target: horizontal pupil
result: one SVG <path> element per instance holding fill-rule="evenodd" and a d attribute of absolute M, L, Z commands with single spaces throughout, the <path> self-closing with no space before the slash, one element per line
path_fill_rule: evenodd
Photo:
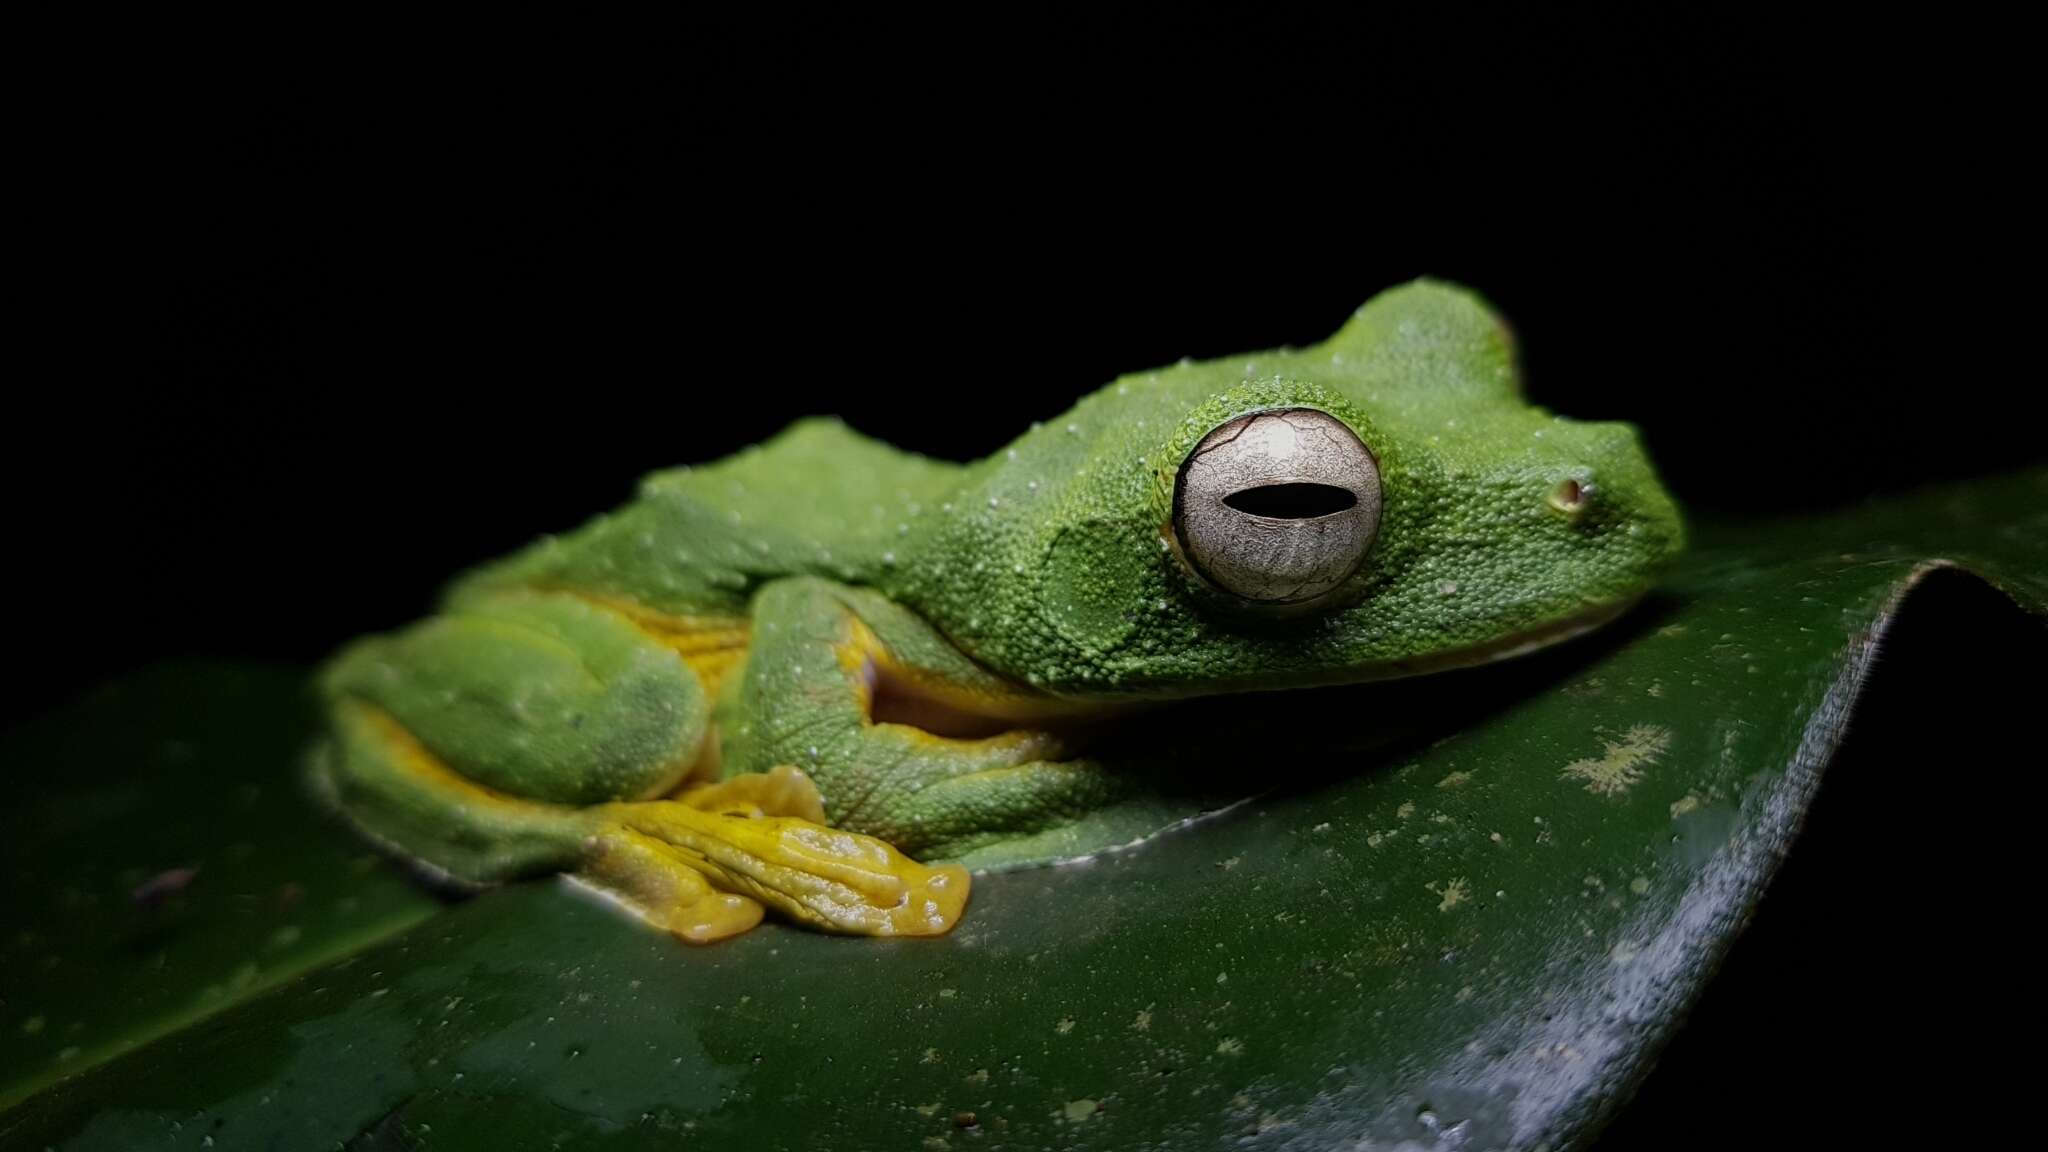
<path fill-rule="evenodd" d="M 1349 489 L 1329 485 L 1310 483 L 1284 483 L 1254 487 L 1235 492 L 1223 499 L 1225 505 L 1239 512 L 1272 519 L 1307 519 L 1330 515 L 1352 509 L 1357 503 L 1357 496 Z"/>

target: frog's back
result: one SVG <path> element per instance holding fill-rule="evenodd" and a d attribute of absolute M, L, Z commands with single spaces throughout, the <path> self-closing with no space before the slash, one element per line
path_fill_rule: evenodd
<path fill-rule="evenodd" d="M 753 589 L 776 577 L 808 573 L 853 583 L 868 583 L 897 562 L 896 541 L 912 533 L 920 518 L 935 513 L 957 485 L 962 466 L 901 451 L 826 417 L 800 421 L 766 442 L 710 464 L 670 469 L 646 477 L 635 500 L 563 536 L 547 537 L 521 552 L 465 576 L 451 589 L 450 598 L 511 586 L 570 590 L 676 616 L 742 616 Z"/>
<path fill-rule="evenodd" d="M 973 644 L 977 621 L 1015 620 L 1030 607 L 989 586 L 1004 570 L 1028 575 L 1041 567 L 1046 526 L 1095 515 L 1105 477 L 1113 477 L 1124 504 L 1171 479 L 1173 463 L 1211 427 L 1268 399 L 1296 403 L 1311 384 L 1370 417 L 1382 447 L 1426 442 L 1439 462 L 1480 471 L 1498 461 L 1503 443 L 1543 444 L 1530 421 L 1550 418 L 1519 401 L 1509 332 L 1478 296 L 1455 286 L 1421 280 L 1378 295 L 1327 341 L 1307 348 L 1272 350 L 1130 374 L 1081 399 L 1068 413 L 1026 432 L 1007 450 L 976 465 L 957 465 L 906 453 L 827 418 L 803 420 L 763 444 L 708 465 L 673 469 L 649 476 L 634 502 L 560 538 L 550 538 L 462 580 L 452 595 L 510 585 L 570 590 L 673 616 L 744 617 L 753 590 L 776 577 L 805 574 L 876 587 L 919 610 L 962 644 Z M 1036 595 L 1027 579 L 1012 590 L 1028 599 Z M 1096 494 L 1068 499 L 1077 484 Z M 964 573 L 953 558 L 972 558 Z"/>

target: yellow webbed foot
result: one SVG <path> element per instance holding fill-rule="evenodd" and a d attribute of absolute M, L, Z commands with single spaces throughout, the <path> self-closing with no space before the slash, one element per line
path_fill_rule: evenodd
<path fill-rule="evenodd" d="M 763 917 L 763 905 L 745 896 L 718 889 L 672 846 L 627 828 L 613 827 L 595 834 L 588 843 L 589 858 L 578 879 L 623 902 L 640 918 L 691 943 L 712 943 L 753 929 Z"/>
<path fill-rule="evenodd" d="M 948 932 L 963 912 L 972 882 L 960 866 L 928 867 L 908 858 L 883 841 L 824 826 L 822 804 L 811 781 L 795 768 L 786 767 L 693 790 L 677 800 L 608 804 L 592 810 L 602 829 L 590 838 L 586 879 L 634 903 L 646 918 L 691 941 L 714 940 L 752 927 L 740 905 L 716 903 L 719 899 L 744 901 L 757 921 L 763 904 L 811 927 L 850 934 L 931 936 Z"/>

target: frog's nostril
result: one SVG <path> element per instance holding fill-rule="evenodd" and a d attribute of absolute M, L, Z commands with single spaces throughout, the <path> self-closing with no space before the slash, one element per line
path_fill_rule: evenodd
<path fill-rule="evenodd" d="M 1357 505 L 1359 496 L 1350 489 L 1318 483 L 1289 482 L 1261 485 L 1240 490 L 1224 497 L 1223 504 L 1242 513 L 1273 519 L 1309 519 L 1348 511 Z"/>
<path fill-rule="evenodd" d="M 1576 478 L 1566 478 L 1555 485 L 1548 494 L 1547 501 L 1553 509 L 1570 514 L 1575 514 L 1583 510 L 1590 498 L 1593 486 Z"/>

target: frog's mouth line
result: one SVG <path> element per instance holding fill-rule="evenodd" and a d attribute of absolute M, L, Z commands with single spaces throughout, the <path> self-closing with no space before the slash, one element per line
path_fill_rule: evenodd
<path fill-rule="evenodd" d="M 1007 709 L 991 706 L 991 701 L 950 696 L 887 661 L 866 653 L 860 663 L 868 722 L 902 725 L 943 740 L 978 741 L 1001 737 L 1023 729 L 1068 729 L 1084 727 L 1180 700 L 1260 693 L 1293 688 L 1331 687 L 1412 677 L 1506 661 L 1556 645 L 1596 630 L 1628 612 L 1644 598 L 1641 594 L 1622 601 L 1594 606 L 1579 613 L 1489 643 L 1415 659 L 1390 661 L 1279 682 L 1275 678 L 1216 684 L 1203 691 L 1100 699 L 1044 698 L 1022 689 Z M 1022 709 L 1029 704 L 1041 705 L 1035 715 Z"/>
<path fill-rule="evenodd" d="M 1347 668 L 1335 668 L 1299 676 L 1271 675 L 1258 679 L 1215 684 L 1205 691 L 1170 697 L 1177 699 L 1265 692 L 1302 688 L 1322 688 L 1394 680 L 1496 663 L 1517 658 L 1597 630 L 1628 612 L 1648 594 L 1641 593 L 1621 601 L 1592 606 L 1577 613 L 1492 642 L 1410 659 L 1399 659 Z"/>
<path fill-rule="evenodd" d="M 1640 602 L 1646 594 L 1639 594 L 1621 601 L 1595 606 L 1579 613 L 1491 643 L 1451 651 L 1420 659 L 1393 661 L 1377 666 L 1355 682 L 1397 678 L 1489 664 L 1516 658 L 1569 640 L 1598 629 L 1625 614 Z"/>

